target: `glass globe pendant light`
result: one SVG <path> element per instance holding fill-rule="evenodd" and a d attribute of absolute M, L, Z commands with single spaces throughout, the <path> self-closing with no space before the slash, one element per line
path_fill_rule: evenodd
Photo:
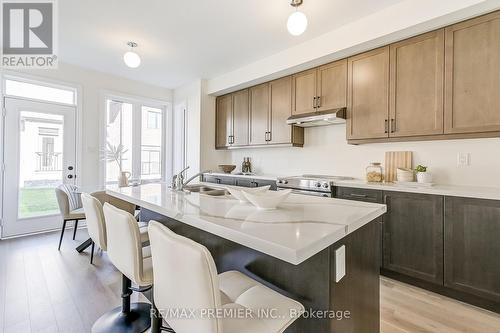
<path fill-rule="evenodd" d="M 290 6 L 295 7 L 295 11 L 290 15 L 287 21 L 287 29 L 291 35 L 298 36 L 305 32 L 307 28 L 308 22 L 306 15 L 302 12 L 298 11 L 298 7 L 303 4 L 303 0 L 291 0 Z"/>
<path fill-rule="evenodd" d="M 138 46 L 138 44 L 134 42 L 128 42 L 127 44 L 131 49 L 123 55 L 123 59 L 126 65 L 131 68 L 138 68 L 141 63 L 141 59 L 139 55 L 135 52 L 132 50 Z"/>

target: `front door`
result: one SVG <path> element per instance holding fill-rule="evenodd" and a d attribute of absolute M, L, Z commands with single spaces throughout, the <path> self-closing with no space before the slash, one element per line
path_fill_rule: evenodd
<path fill-rule="evenodd" d="M 37 102 L 14 98 L 5 98 L 4 136 L 4 178 L 2 236 L 7 237 L 49 230 L 60 227 L 62 223 L 56 198 L 54 188 L 63 183 L 74 183 L 76 177 L 75 168 L 76 149 L 75 118 L 76 111 L 75 107 L 43 102 Z"/>

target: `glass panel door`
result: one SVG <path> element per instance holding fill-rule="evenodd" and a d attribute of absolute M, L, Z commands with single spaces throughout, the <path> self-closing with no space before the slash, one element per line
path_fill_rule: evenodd
<path fill-rule="evenodd" d="M 14 98 L 5 98 L 6 112 L 5 121 L 4 153 L 5 157 L 4 198 L 3 207 L 4 217 L 3 236 L 11 236 L 54 229 L 61 226 L 58 204 L 55 195 L 54 188 L 64 183 L 73 183 L 75 178 L 75 108 L 70 106 L 62 106 L 48 103 L 28 101 Z"/>

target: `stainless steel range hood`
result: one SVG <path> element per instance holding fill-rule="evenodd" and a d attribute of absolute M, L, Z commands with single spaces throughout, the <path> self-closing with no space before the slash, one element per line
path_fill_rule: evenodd
<path fill-rule="evenodd" d="M 314 112 L 297 115 L 293 115 L 287 119 L 287 124 L 302 127 L 308 127 L 323 126 L 335 124 L 342 124 L 346 122 L 346 107 L 331 110 Z"/>

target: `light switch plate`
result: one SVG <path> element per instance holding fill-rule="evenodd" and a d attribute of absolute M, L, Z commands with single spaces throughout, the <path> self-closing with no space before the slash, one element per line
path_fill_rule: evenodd
<path fill-rule="evenodd" d="M 345 260 L 346 256 L 346 250 L 345 245 L 342 245 L 342 246 L 335 250 L 335 282 L 338 283 L 346 274 L 346 264 Z"/>

